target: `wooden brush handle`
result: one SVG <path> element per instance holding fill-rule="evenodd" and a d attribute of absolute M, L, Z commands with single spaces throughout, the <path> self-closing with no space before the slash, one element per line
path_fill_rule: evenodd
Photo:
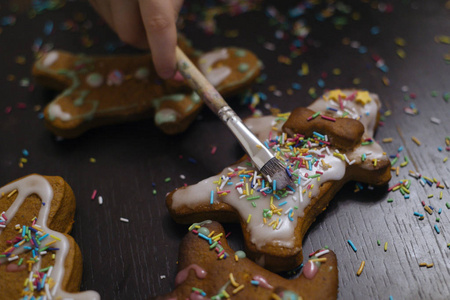
<path fill-rule="evenodd" d="M 214 87 L 204 76 L 197 68 L 181 49 L 177 45 L 176 50 L 176 56 L 178 69 L 183 76 L 188 82 L 190 86 L 194 89 L 207 105 L 210 109 L 221 117 L 222 117 L 219 113 L 220 110 L 225 107 L 228 107 L 228 105 L 224 99 Z"/>

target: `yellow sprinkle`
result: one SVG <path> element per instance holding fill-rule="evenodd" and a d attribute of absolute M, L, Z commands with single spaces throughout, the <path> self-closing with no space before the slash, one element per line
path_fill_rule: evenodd
<path fill-rule="evenodd" d="M 427 263 L 419 263 L 419 266 L 422 267 L 427 266 Z"/>
<path fill-rule="evenodd" d="M 96 161 L 96 159 L 95 158 L 91 158 L 88 160 L 92 163 L 95 163 Z"/>
<path fill-rule="evenodd" d="M 426 267 L 429 268 L 433 267 L 434 265 L 432 262 L 431 264 L 427 264 Z"/>
<path fill-rule="evenodd" d="M 429 197 L 427 198 L 430 198 L 435 197 L 433 196 L 435 195 L 431 194 L 427 196 Z"/>
<path fill-rule="evenodd" d="M 244 285 L 242 283 L 240 286 L 233 290 L 233 294 L 236 294 L 237 293 L 243 289 L 244 289 Z"/>
<path fill-rule="evenodd" d="M 396 168 L 396 176 L 399 176 L 400 168 L 398 165 Z"/>
<path fill-rule="evenodd" d="M 234 277 L 232 273 L 229 273 L 229 276 L 231 284 L 235 287 L 237 287 L 240 285 L 235 281 Z"/>
<path fill-rule="evenodd" d="M 421 143 L 416 137 L 412 136 L 411 138 L 413 142 L 415 142 L 419 147 L 421 144 Z"/>
<path fill-rule="evenodd" d="M 17 192 L 17 189 L 14 189 L 14 190 L 10 192 L 7 196 L 7 198 L 9 198 Z"/>
<path fill-rule="evenodd" d="M 224 233 L 221 233 L 213 237 L 211 238 L 216 241 L 220 239 L 223 234 Z"/>
<path fill-rule="evenodd" d="M 211 231 L 209 235 L 207 236 L 209 237 L 214 236 L 212 235 L 216 232 L 215 231 Z"/>
<path fill-rule="evenodd" d="M 363 270 L 365 265 L 365 261 L 362 261 L 358 270 L 356 274 L 358 275 L 356 276 L 360 276 Z"/>
<path fill-rule="evenodd" d="M 52 245 L 52 244 L 56 243 L 56 240 L 54 240 L 50 242 L 45 245 L 46 246 Z"/>
<path fill-rule="evenodd" d="M 373 159 L 372 161 L 375 168 L 377 166 L 377 162 L 378 160 L 377 159 Z"/>
<path fill-rule="evenodd" d="M 334 156 L 339 158 L 344 161 L 345 159 L 345 157 L 340 153 L 334 152 L 333 154 Z"/>
<path fill-rule="evenodd" d="M 408 161 L 405 161 L 400 164 L 401 167 L 405 167 L 408 163 Z"/>
<path fill-rule="evenodd" d="M 267 219 L 265 218 L 263 218 L 263 223 L 266 224 L 267 223 Z"/>
<path fill-rule="evenodd" d="M 387 251 L 388 243 L 389 242 L 385 242 L 384 249 L 385 253 Z"/>
<path fill-rule="evenodd" d="M 424 206 L 424 208 L 431 216 L 433 212 L 429 206 Z"/>
<path fill-rule="evenodd" d="M 227 298 L 230 298 L 230 295 L 224 290 L 222 290 L 222 294 Z"/>
<path fill-rule="evenodd" d="M 272 226 L 276 221 L 277 220 L 275 220 L 271 221 L 268 225 L 268 226 Z"/>
<path fill-rule="evenodd" d="M 250 195 L 249 191 L 249 187 L 247 182 L 246 184 L 246 195 Z"/>
<path fill-rule="evenodd" d="M 390 80 L 385 76 L 383 76 L 382 79 L 382 81 L 385 86 L 389 86 L 390 84 Z"/>
<path fill-rule="evenodd" d="M 439 198 L 441 200 L 443 196 L 443 192 L 441 190 Z"/>
<path fill-rule="evenodd" d="M 32 228 L 38 231 L 43 232 L 43 230 L 38 227 L 34 226 L 31 226 Z"/>
<path fill-rule="evenodd" d="M 312 194 L 311 190 L 308 194 L 308 197 L 311 198 Z"/>
<path fill-rule="evenodd" d="M 277 294 L 273 293 L 271 295 L 271 299 L 274 300 L 282 300 L 282 298 L 280 298 Z"/>
<path fill-rule="evenodd" d="M 325 257 L 323 258 L 319 258 L 311 259 L 308 261 L 315 262 L 326 262 L 327 260 L 327 258 Z"/>
<path fill-rule="evenodd" d="M 249 214 L 247 219 L 247 223 L 249 223 L 251 219 L 252 215 L 250 214 Z"/>
<path fill-rule="evenodd" d="M 443 161 L 445 163 L 448 159 L 448 157 L 445 157 Z"/>
<path fill-rule="evenodd" d="M 385 138 L 381 141 L 384 143 L 389 143 L 393 141 L 393 138 L 391 137 L 389 138 Z"/>
<path fill-rule="evenodd" d="M 234 255 L 235 259 L 236 263 L 239 259 L 239 258 L 235 253 L 235 257 Z"/>
<path fill-rule="evenodd" d="M 56 254 L 54 252 L 52 255 L 52 259 L 54 260 L 56 258 Z"/>

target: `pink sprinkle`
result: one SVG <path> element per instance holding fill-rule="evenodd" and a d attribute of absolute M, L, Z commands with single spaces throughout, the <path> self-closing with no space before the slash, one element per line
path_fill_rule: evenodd
<path fill-rule="evenodd" d="M 396 187 L 400 185 L 400 183 L 397 183 L 397 184 L 389 188 L 388 191 L 391 191 Z"/>
<path fill-rule="evenodd" d="M 226 238 L 227 238 L 231 235 L 231 231 L 227 233 L 225 237 Z"/>
<path fill-rule="evenodd" d="M 352 94 L 347 97 L 348 102 L 349 101 L 353 101 L 355 99 L 357 92 L 353 92 Z"/>
<path fill-rule="evenodd" d="M 334 118 L 322 115 L 321 114 L 321 118 L 334 122 L 337 120 L 335 119 Z"/>
<path fill-rule="evenodd" d="M 198 231 L 195 229 L 193 229 L 192 232 L 196 234 L 198 234 Z"/>
<path fill-rule="evenodd" d="M 19 109 L 25 109 L 27 107 L 26 103 L 20 102 L 16 104 L 16 107 Z"/>
<path fill-rule="evenodd" d="M 12 107 L 11 106 L 7 106 L 5 109 L 5 113 L 7 114 L 11 113 L 12 109 Z"/>
<path fill-rule="evenodd" d="M 213 146 L 211 152 L 211 154 L 215 154 L 217 149 L 217 147 L 215 146 Z"/>
<path fill-rule="evenodd" d="M 344 110 L 344 107 L 342 99 L 340 95 L 338 96 L 340 108 L 342 110 Z"/>
<path fill-rule="evenodd" d="M 322 174 L 324 173 L 320 171 L 316 171 L 316 174 Z"/>
<path fill-rule="evenodd" d="M 217 257 L 219 257 L 226 251 L 224 250 L 223 250 L 219 253 L 218 253 Z"/>
<path fill-rule="evenodd" d="M 426 205 L 424 201 L 421 201 L 422 205 L 425 206 Z"/>
<path fill-rule="evenodd" d="M 95 189 L 92 194 L 91 197 L 91 198 L 93 201 L 97 193 L 97 190 Z"/>

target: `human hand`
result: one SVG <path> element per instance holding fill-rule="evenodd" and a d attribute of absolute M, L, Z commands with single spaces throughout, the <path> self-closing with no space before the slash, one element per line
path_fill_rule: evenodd
<path fill-rule="evenodd" d="M 150 48 L 155 68 L 159 76 L 164 79 L 170 78 L 174 75 L 176 68 L 175 49 L 177 41 L 176 22 L 183 0 L 90 0 L 91 4 L 117 34 L 122 41 L 139 48 Z"/>

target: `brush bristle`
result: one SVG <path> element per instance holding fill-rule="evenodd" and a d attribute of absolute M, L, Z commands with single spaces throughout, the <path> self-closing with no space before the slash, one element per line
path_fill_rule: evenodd
<path fill-rule="evenodd" d="M 286 171 L 286 168 L 276 157 L 272 158 L 261 168 L 261 172 L 265 177 L 269 176 L 272 180 L 272 181 L 276 180 L 276 189 L 282 189 L 286 187 L 291 181 L 291 179 Z"/>

